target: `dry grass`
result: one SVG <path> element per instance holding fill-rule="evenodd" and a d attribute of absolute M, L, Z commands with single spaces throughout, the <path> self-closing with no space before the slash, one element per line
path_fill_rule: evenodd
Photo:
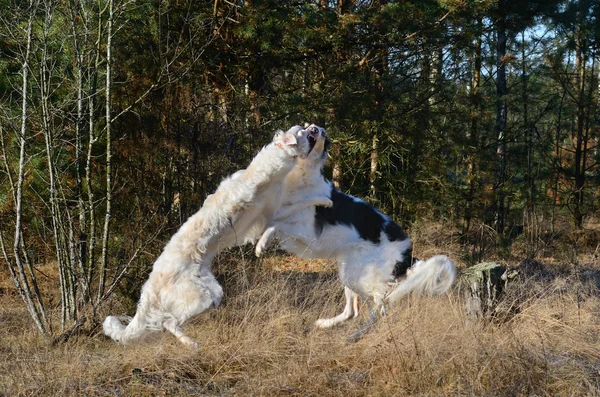
<path fill-rule="evenodd" d="M 452 395 L 521 396 L 600 396 L 600 297 L 597 291 L 583 290 L 578 279 L 565 275 L 541 282 L 527 280 L 518 286 L 520 311 L 502 323 L 482 323 L 467 320 L 458 292 L 435 298 L 411 297 L 382 320 L 359 343 L 347 343 L 345 338 L 365 319 L 361 318 L 331 330 L 318 330 L 311 325 L 318 317 L 336 314 L 341 308 L 342 291 L 333 268 L 325 262 L 297 262 L 289 257 L 272 257 L 259 262 L 247 262 L 236 254 L 219 258 L 216 268 L 225 275 L 226 300 L 222 307 L 200 315 L 184 327 L 201 344 L 198 351 L 187 350 L 170 335 L 157 335 L 154 340 L 129 346 L 120 346 L 104 337 L 99 328 L 55 346 L 37 335 L 25 312 L 18 296 L 0 295 L 0 395 L 120 396 L 141 395 L 285 395 L 320 396 L 407 395 L 430 396 Z M 128 304 L 116 300 L 99 315 L 126 309 Z M 302 272 L 289 270 L 294 266 L 302 268 Z"/>

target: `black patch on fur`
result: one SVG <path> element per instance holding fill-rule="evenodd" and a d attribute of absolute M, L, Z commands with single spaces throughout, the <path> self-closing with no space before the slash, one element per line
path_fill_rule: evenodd
<path fill-rule="evenodd" d="M 396 263 L 392 273 L 394 279 L 405 276 L 408 269 L 418 261 L 418 259 L 412 257 L 412 246 L 404 254 L 403 260 Z"/>
<path fill-rule="evenodd" d="M 390 220 L 384 225 L 384 231 L 388 237 L 389 241 L 402 241 L 408 238 L 407 233 L 397 224 Z"/>
<path fill-rule="evenodd" d="M 328 208 L 317 206 L 315 218 L 316 235 L 320 236 L 325 225 L 332 225 L 343 224 L 349 226 L 353 226 L 359 234 L 360 238 L 370 241 L 376 244 L 380 242 L 381 231 L 385 232 L 390 241 L 403 240 L 409 236 L 396 224 L 383 215 L 372 206 L 367 203 L 339 191 L 332 186 L 331 193 L 332 207 Z"/>

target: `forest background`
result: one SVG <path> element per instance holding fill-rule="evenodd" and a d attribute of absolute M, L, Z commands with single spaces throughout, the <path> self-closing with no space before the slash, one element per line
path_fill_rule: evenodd
<path fill-rule="evenodd" d="M 410 231 L 428 223 L 441 225 L 462 248 L 458 261 L 470 265 L 488 257 L 507 258 L 517 250 L 521 258 L 534 258 L 557 243 L 570 252 L 571 263 L 577 264 L 579 248 L 591 244 L 597 255 L 600 161 L 600 5 L 592 0 L 443 0 L 395 1 L 379 0 L 259 1 L 1 0 L 0 7 L 0 199 L 1 275 L 12 282 L 40 334 L 55 334 L 82 320 L 90 307 L 93 313 L 116 291 L 134 300 L 151 264 L 177 227 L 195 212 L 223 178 L 246 165 L 277 129 L 309 121 L 326 127 L 334 143 L 325 173 L 344 191 L 370 201 Z M 49 303 L 39 278 L 55 280 L 58 296 Z"/>

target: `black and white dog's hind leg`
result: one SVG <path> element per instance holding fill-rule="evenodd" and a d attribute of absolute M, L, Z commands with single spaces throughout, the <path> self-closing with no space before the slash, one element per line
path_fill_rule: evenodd
<path fill-rule="evenodd" d="M 346 301 L 344 311 L 336 316 L 331 318 L 326 318 L 318 319 L 315 323 L 316 328 L 329 328 L 348 320 L 357 317 L 359 313 L 359 308 L 358 301 L 359 295 L 346 286 L 344 286 L 344 293 Z M 358 341 L 377 321 L 379 316 L 385 315 L 385 308 L 383 304 L 383 299 L 373 303 L 370 297 L 366 301 L 369 312 L 369 316 L 366 322 L 360 325 L 358 329 L 349 336 L 347 337 L 347 341 L 353 343 Z"/>
<path fill-rule="evenodd" d="M 319 319 L 315 322 L 315 326 L 319 328 L 329 328 L 334 326 L 349 319 L 354 318 L 358 315 L 359 311 L 358 302 L 358 295 L 356 293 L 346 286 L 344 286 L 344 293 L 346 301 L 344 311 L 336 316 L 331 318 L 323 318 Z"/>
<path fill-rule="evenodd" d="M 370 330 L 372 326 L 376 323 L 378 319 L 378 315 L 377 310 L 379 305 L 382 309 L 383 307 L 382 304 L 375 303 L 375 306 L 372 305 L 370 299 L 366 300 L 369 311 L 369 317 L 366 322 L 361 325 L 357 330 L 346 339 L 348 343 L 349 342 L 354 343 L 360 340 L 364 334 Z M 384 311 L 382 310 L 382 315 Z"/>

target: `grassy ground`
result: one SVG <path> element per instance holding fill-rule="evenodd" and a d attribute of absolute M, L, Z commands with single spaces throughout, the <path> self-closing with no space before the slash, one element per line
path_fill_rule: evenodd
<path fill-rule="evenodd" d="M 443 395 L 530 396 L 600 396 L 600 297 L 596 288 L 582 283 L 576 271 L 566 270 L 542 279 L 531 278 L 515 284 L 509 298 L 520 308 L 501 322 L 479 322 L 466 319 L 459 291 L 437 298 L 410 297 L 383 319 L 358 343 L 346 343 L 346 339 L 364 320 L 364 316 L 331 330 L 314 329 L 313 323 L 318 317 L 336 315 L 342 308 L 342 291 L 331 263 L 298 261 L 290 257 L 271 257 L 259 262 L 245 263 L 238 254 L 222 257 L 216 265 L 218 271 L 225 274 L 226 299 L 222 307 L 200 315 L 185 325 L 185 330 L 201 344 L 198 351 L 189 351 L 168 334 L 159 334 L 151 340 L 128 346 L 118 345 L 104 337 L 99 328 L 89 327 L 86 333 L 75 336 L 65 343 L 55 345 L 37 335 L 18 297 L 5 288 L 0 303 L 0 395 L 70 396 L 191 395 L 339 396 L 390 395 L 439 396 Z M 132 304 L 115 298 L 99 315 L 133 312 Z M 448 246 L 418 251 L 424 258 L 434 253 L 448 253 L 460 258 L 459 252 L 443 252 Z M 425 247 L 416 233 L 416 248 Z"/>

